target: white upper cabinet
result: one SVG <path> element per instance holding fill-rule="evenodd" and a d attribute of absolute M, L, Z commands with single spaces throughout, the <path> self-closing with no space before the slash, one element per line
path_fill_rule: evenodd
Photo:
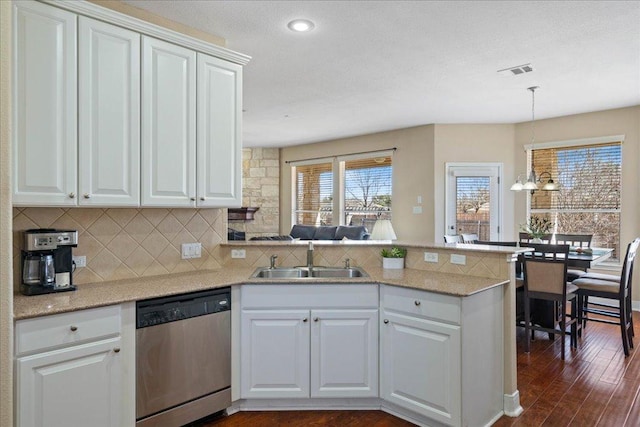
<path fill-rule="evenodd" d="M 90 2 L 57 2 L 53 5 L 24 0 L 14 2 L 14 93 L 14 127 L 13 204 L 20 206 L 189 207 L 239 207 L 241 203 L 241 129 L 242 67 L 250 57 L 117 13 Z"/>
<path fill-rule="evenodd" d="M 15 2 L 14 7 L 14 50 L 13 54 L 14 102 L 14 124 L 13 203 L 19 205 L 75 205 L 77 188 L 77 132 L 76 15 L 38 2 Z"/>
<path fill-rule="evenodd" d="M 79 204 L 102 206 L 138 206 L 140 201 L 140 59 L 140 37 L 137 33 L 85 17 L 79 17 Z"/>
<path fill-rule="evenodd" d="M 241 140 L 242 66 L 207 55 L 198 53 L 198 94 L 197 177 L 198 207 L 240 207 L 242 202 L 241 187 Z"/>
<path fill-rule="evenodd" d="M 195 180 L 196 176 L 196 53 L 191 50 L 149 37 L 143 37 L 142 58 L 143 81 L 142 144 L 142 205 L 147 206 L 163 206 L 184 207 L 195 206 L 196 188 Z"/>

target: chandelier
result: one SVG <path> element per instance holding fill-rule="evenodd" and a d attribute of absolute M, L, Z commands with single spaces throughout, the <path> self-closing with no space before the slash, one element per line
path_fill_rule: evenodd
<path fill-rule="evenodd" d="M 521 177 L 527 174 L 518 175 L 515 183 L 511 186 L 510 191 L 516 191 L 529 190 L 533 193 L 534 191 L 539 190 L 538 183 L 542 184 L 542 190 L 549 191 L 555 191 L 559 190 L 559 186 L 553 181 L 551 173 L 545 171 L 537 175 L 533 167 L 525 183 L 523 183 Z M 531 149 L 533 152 L 535 141 L 535 133 L 534 129 L 535 113 L 535 91 L 540 87 L 536 86 L 533 86 L 526 89 L 532 92 L 532 102 L 531 139 Z"/>

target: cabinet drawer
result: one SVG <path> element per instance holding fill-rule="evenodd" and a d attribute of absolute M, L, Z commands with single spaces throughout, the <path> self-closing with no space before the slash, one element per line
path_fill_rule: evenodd
<path fill-rule="evenodd" d="M 408 314 L 414 316 L 438 320 L 453 324 L 460 324 L 461 310 L 461 302 L 459 297 L 434 293 L 407 288 L 388 286 L 381 286 L 381 305 L 384 309 Z"/>
<path fill-rule="evenodd" d="M 98 339 L 109 336 L 119 335 L 121 331 L 121 310 L 119 305 L 109 306 L 22 320 L 16 321 L 15 338 L 16 355 L 20 355 L 26 353 L 45 350 L 50 348 L 66 346 Z"/>
<path fill-rule="evenodd" d="M 304 308 L 309 309 L 330 307 L 335 308 L 378 308 L 378 285 L 372 284 L 320 284 L 316 285 L 306 284 L 261 284 L 259 285 L 243 285 L 241 292 L 242 309 L 256 309 L 265 308 L 271 309 L 282 308 Z"/>

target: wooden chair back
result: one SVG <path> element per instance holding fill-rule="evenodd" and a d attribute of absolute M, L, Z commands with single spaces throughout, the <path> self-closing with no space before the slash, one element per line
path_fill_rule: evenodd
<path fill-rule="evenodd" d="M 465 243 L 474 243 L 480 237 L 476 234 L 463 234 L 465 233 L 461 234 L 462 242 Z"/>
<path fill-rule="evenodd" d="M 563 234 L 557 233 L 555 236 L 555 244 L 567 244 L 573 247 L 586 248 L 591 247 L 591 243 L 593 235 L 591 234 Z"/>
<path fill-rule="evenodd" d="M 527 246 L 529 246 L 528 243 L 530 243 L 534 239 L 530 237 L 528 233 L 524 232 L 520 232 L 519 235 L 519 241 L 522 247 L 522 243 L 527 243 Z M 547 244 L 551 243 L 552 238 L 552 234 L 546 234 L 539 238 L 543 241 L 542 242 Z"/>

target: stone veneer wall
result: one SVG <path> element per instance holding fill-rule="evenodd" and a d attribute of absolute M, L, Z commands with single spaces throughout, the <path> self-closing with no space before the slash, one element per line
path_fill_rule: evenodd
<path fill-rule="evenodd" d="M 243 150 L 243 199 L 242 206 L 247 207 L 259 207 L 254 220 L 250 221 L 233 220 L 229 221 L 229 227 L 246 233 L 246 239 L 257 236 L 270 236 L 279 234 L 279 181 L 280 176 L 279 159 L 279 148 L 252 148 Z"/>
<path fill-rule="evenodd" d="M 223 258 L 228 251 L 220 252 L 220 243 L 226 241 L 227 209 L 163 209 L 159 208 L 133 209 L 67 208 L 29 208 L 13 208 L 13 253 L 14 289 L 19 289 L 21 267 L 20 263 L 21 231 L 33 228 L 50 228 L 78 230 L 79 245 L 73 251 L 74 256 L 86 256 L 87 266 L 76 270 L 73 276 L 74 283 L 78 284 L 198 270 L 219 268 L 224 262 Z M 181 260 L 181 243 L 202 243 L 202 258 Z"/>

